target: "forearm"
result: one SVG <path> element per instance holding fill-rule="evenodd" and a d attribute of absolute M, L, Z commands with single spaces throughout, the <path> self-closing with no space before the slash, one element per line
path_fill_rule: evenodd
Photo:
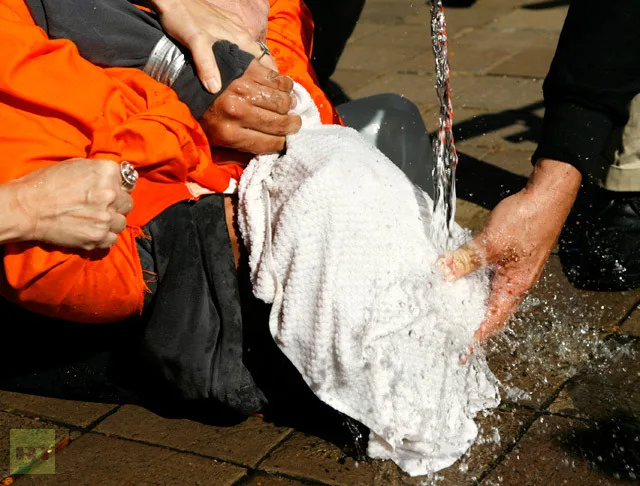
<path fill-rule="evenodd" d="M 30 236 L 29 220 L 26 216 L 24 207 L 21 202 L 23 195 L 24 187 L 20 181 L 13 181 L 4 184 L 0 184 L 0 207 L 5 208 L 0 219 L 0 244 L 3 244 L 28 240 Z"/>
<path fill-rule="evenodd" d="M 547 217 L 552 220 L 557 220 L 563 224 L 571 209 L 579 191 L 582 180 L 581 172 L 569 163 L 543 158 L 537 161 L 524 191 L 526 195 L 539 204 L 543 206 L 545 211 L 550 207 L 554 208 Z"/>

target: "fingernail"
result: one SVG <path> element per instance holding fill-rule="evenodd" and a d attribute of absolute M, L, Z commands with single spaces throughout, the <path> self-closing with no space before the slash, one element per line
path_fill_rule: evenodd
<path fill-rule="evenodd" d="M 290 109 L 293 110 L 297 105 L 297 98 L 294 93 L 291 98 L 291 102 Z"/>
<path fill-rule="evenodd" d="M 439 258 L 436 263 L 437 268 L 446 281 L 453 281 L 455 276 L 450 264 L 445 261 L 452 258 L 448 256 L 444 256 Z"/>
<path fill-rule="evenodd" d="M 215 78 L 210 78 L 206 80 L 205 84 L 209 92 L 213 94 L 217 93 L 221 88 L 220 82 Z"/>

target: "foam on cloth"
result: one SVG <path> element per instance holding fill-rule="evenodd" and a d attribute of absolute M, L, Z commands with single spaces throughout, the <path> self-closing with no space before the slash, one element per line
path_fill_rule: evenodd
<path fill-rule="evenodd" d="M 438 254 L 429 232 L 432 202 L 425 193 L 417 189 L 393 163 L 350 128 L 320 124 L 318 113 L 306 91 L 296 85 L 297 111 L 304 120 L 300 133 L 288 137 L 286 155 L 266 155 L 255 158 L 246 169 L 240 183 L 240 227 L 248 252 L 253 289 L 256 297 L 273 304 L 269 325 L 275 341 L 320 399 L 370 428 L 369 456 L 393 460 L 409 474 L 420 475 L 446 468 L 458 459 L 474 441 L 478 433 L 473 418 L 478 411 L 499 404 L 497 382 L 480 353 L 474 353 L 464 366 L 460 359 L 484 316 L 488 291 L 488 276 L 480 272 L 453 283 L 444 282 L 434 267 Z M 454 238 L 461 244 L 468 236 L 456 226 Z"/>

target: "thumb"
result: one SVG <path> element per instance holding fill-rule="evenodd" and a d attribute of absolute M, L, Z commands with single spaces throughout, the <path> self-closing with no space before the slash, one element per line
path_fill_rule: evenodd
<path fill-rule="evenodd" d="M 199 35 L 197 39 L 189 46 L 198 75 L 199 79 L 211 94 L 217 93 L 221 88 L 221 75 L 213 52 L 211 40 L 206 38 L 208 36 Z"/>
<path fill-rule="evenodd" d="M 447 280 L 454 281 L 475 271 L 486 266 L 487 262 L 485 255 L 485 250 L 481 239 L 477 238 L 459 247 L 457 250 L 448 253 L 438 259 L 437 266 L 440 271 Z"/>

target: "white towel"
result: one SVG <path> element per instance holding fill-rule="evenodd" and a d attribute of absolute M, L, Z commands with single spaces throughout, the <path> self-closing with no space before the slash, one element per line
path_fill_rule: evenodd
<path fill-rule="evenodd" d="M 411 475 L 427 474 L 449 466 L 465 452 L 476 438 L 475 413 L 498 404 L 497 381 L 478 352 L 464 365 L 459 361 L 484 316 L 488 291 L 487 275 L 481 273 L 447 284 L 434 269 L 438 253 L 429 233 L 432 200 L 415 187 L 393 163 L 350 128 L 322 125 L 312 99 L 300 86 L 296 86 L 297 110 L 304 120 L 300 133 L 288 137 L 286 154 L 258 156 L 249 164 L 240 182 L 240 228 L 248 251 L 253 290 L 257 297 L 273 305 L 269 326 L 276 343 L 295 366 L 318 398 L 370 428 L 368 455 L 392 460 Z M 459 243 L 469 236 L 458 226 L 454 236 Z"/>

